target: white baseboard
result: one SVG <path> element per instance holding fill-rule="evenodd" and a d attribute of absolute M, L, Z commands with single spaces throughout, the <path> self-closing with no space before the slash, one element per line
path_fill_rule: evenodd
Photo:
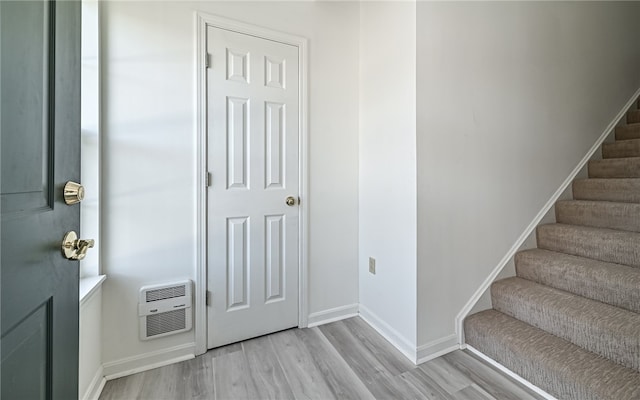
<path fill-rule="evenodd" d="M 534 218 L 507 253 L 480 286 L 457 315 L 455 321 L 455 326 L 457 338 L 460 343 L 464 343 L 463 332 L 463 322 L 480 298 L 495 280 L 496 278 L 524 243 L 528 237 L 532 234 L 545 215 L 546 215 L 588 162 L 599 149 L 608 136 L 613 132 L 615 128 L 626 116 L 627 111 L 635 107 L 637 100 L 640 95 L 640 89 L 638 89 L 624 107 L 609 124 L 594 144 L 557 190 Z"/>
<path fill-rule="evenodd" d="M 102 365 L 96 372 L 90 384 L 84 394 L 81 398 L 83 400 L 98 400 L 106 382 L 106 380 L 104 377 L 104 371 Z"/>
<path fill-rule="evenodd" d="M 520 376 L 506 367 L 491 358 L 480 352 L 480 351 L 469 345 L 463 346 L 472 353 L 501 371 L 507 375 L 520 383 L 541 396 L 547 400 L 559 400 L 553 396 Z"/>
<path fill-rule="evenodd" d="M 356 316 L 358 315 L 359 306 L 356 302 L 356 304 L 347 305 L 325 310 L 319 312 L 311 313 L 308 318 L 308 322 L 307 326 L 309 328 L 325 324 Z"/>
<path fill-rule="evenodd" d="M 110 380 L 121 377 L 187 360 L 195 358 L 195 343 L 189 343 L 131 357 L 129 357 L 103 364 L 105 379 Z"/>
<path fill-rule="evenodd" d="M 308 319 L 309 323 L 309 328 L 353 317 L 358 315 L 405 356 L 414 363 L 419 364 L 438 357 L 460 348 L 456 335 L 452 334 L 421 346 L 416 349 L 407 339 L 367 308 L 357 303 L 310 314 Z"/>
<path fill-rule="evenodd" d="M 372 327 L 406 357 L 415 364 L 417 360 L 417 351 L 415 344 L 413 344 L 396 330 L 360 303 L 359 309 L 360 317 Z"/>
<path fill-rule="evenodd" d="M 420 364 L 431 360 L 456 350 L 461 349 L 457 339 L 457 335 L 454 333 L 451 335 L 441 338 L 420 346 L 417 349 L 417 360 L 416 364 Z"/>

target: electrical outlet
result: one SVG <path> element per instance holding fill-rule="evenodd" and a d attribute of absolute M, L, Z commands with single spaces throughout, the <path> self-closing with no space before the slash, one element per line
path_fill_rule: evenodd
<path fill-rule="evenodd" d="M 375 259 L 371 257 L 369 257 L 369 272 L 375 275 L 376 274 L 376 270 Z"/>

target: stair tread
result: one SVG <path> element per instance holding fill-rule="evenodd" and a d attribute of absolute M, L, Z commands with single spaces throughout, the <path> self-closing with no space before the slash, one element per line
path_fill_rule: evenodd
<path fill-rule="evenodd" d="M 616 141 L 612 143 L 602 143 L 602 156 L 604 159 L 615 158 L 621 158 L 636 157 L 640 156 L 640 139 L 630 139 L 624 140 Z"/>
<path fill-rule="evenodd" d="M 567 206 L 574 205 L 572 206 L 589 207 L 600 207 L 610 209 L 620 208 L 625 209 L 634 210 L 634 211 L 640 207 L 640 204 L 629 203 L 625 202 L 607 201 L 590 200 L 580 199 L 570 199 L 568 200 L 558 200 L 556 204 L 561 204 Z"/>
<path fill-rule="evenodd" d="M 640 232 L 640 204 L 620 202 L 584 200 L 563 200 L 556 203 L 556 219 L 557 223 L 607 228 L 635 232 Z"/>
<path fill-rule="evenodd" d="M 602 228 L 557 223 L 537 226 L 537 242 L 539 248 L 614 263 L 635 267 L 640 267 L 640 233 Z"/>
<path fill-rule="evenodd" d="M 633 138 L 635 139 L 620 140 L 616 140 L 612 142 L 608 142 L 602 143 L 603 146 L 612 147 L 616 147 L 635 146 L 639 144 L 640 144 L 640 138 Z M 640 123 L 636 123 L 638 124 L 626 125 L 627 130 L 636 130 L 636 126 L 634 125 L 638 125 L 638 129 L 640 129 Z"/>
<path fill-rule="evenodd" d="M 603 400 L 607 399 L 628 400 L 640 398 L 640 373 L 612 362 L 558 337 L 494 310 L 487 310 L 470 316 L 464 319 L 466 342 L 475 348 L 559 399 L 578 400 Z"/>
<path fill-rule="evenodd" d="M 588 166 L 589 178 L 640 178 L 640 157 L 624 157 L 622 158 L 611 158 L 589 161 Z"/>
<path fill-rule="evenodd" d="M 540 249 L 532 249 L 519 252 L 515 258 L 517 276 L 536 282 L 619 307 L 635 312 L 640 314 L 640 269 L 618 264 L 604 262 L 582 257 Z"/>
<path fill-rule="evenodd" d="M 615 140 L 624 140 L 635 139 L 640 138 L 640 123 L 632 123 L 634 124 L 629 124 L 621 126 L 615 127 Z"/>
<path fill-rule="evenodd" d="M 631 232 L 621 231 L 613 229 L 583 226 L 567 224 L 557 223 L 551 223 L 547 224 L 543 224 L 538 226 L 538 228 L 550 228 L 555 226 L 562 229 L 570 229 L 578 231 L 587 232 L 599 233 L 606 234 L 618 234 L 621 236 L 637 238 L 640 238 L 640 234 L 635 232 Z"/>
<path fill-rule="evenodd" d="M 494 282 L 491 287 L 492 304 L 494 309 L 537 327 L 627 367 L 640 371 L 640 360 L 637 356 L 640 352 L 640 314 L 521 278 L 511 277 Z"/>
<path fill-rule="evenodd" d="M 578 179 L 573 182 L 573 197 L 577 200 L 608 201 L 635 203 L 640 203 L 640 178 L 591 178 L 589 179 Z"/>
<path fill-rule="evenodd" d="M 640 122 L 640 110 L 632 110 L 627 113 L 627 122 L 628 124 Z"/>

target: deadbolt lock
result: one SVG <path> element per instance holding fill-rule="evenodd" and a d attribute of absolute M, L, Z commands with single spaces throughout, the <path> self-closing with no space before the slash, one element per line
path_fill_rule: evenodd
<path fill-rule="evenodd" d="M 64 191 L 64 199 L 66 204 L 70 205 L 78 203 L 84 199 L 84 193 L 85 195 L 84 187 L 76 182 L 69 181 L 65 184 Z"/>
<path fill-rule="evenodd" d="M 91 239 L 86 240 L 84 239 L 79 239 L 75 231 L 70 231 L 65 234 L 62 243 L 62 250 L 63 254 L 67 259 L 72 260 L 80 260 L 84 259 L 89 248 L 94 248 L 95 241 Z"/>

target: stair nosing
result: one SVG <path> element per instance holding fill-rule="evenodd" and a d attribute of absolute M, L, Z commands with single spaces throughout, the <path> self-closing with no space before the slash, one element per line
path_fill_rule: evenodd
<path fill-rule="evenodd" d="M 596 227 L 592 227 L 588 226 L 580 225 L 567 224 L 563 223 L 551 222 L 553 223 L 547 223 L 538 225 L 537 228 L 541 227 L 545 227 L 549 226 L 556 225 L 571 227 L 575 227 L 576 229 L 587 230 L 591 230 L 604 231 L 624 233 L 640 236 L 640 232 L 634 232 L 624 231 L 616 229 Z M 624 203 L 627 204 L 629 203 Z"/>

